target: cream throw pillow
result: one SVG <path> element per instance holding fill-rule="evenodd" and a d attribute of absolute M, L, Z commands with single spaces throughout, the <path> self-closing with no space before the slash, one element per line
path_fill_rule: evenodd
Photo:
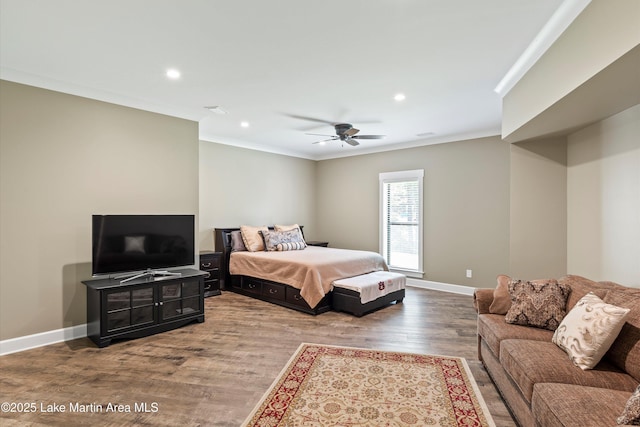
<path fill-rule="evenodd" d="M 242 225 L 240 229 L 243 241 L 247 250 L 252 252 L 263 251 L 265 250 L 264 241 L 260 231 L 268 231 L 268 228 L 265 226 L 258 226 L 260 227 Z"/>
<path fill-rule="evenodd" d="M 597 365 L 619 334 L 631 309 L 618 307 L 604 302 L 597 296 L 590 292 L 579 300 L 572 310 L 567 314 L 553 335 L 552 341 L 567 353 L 574 364 L 584 370 L 592 369 Z"/>

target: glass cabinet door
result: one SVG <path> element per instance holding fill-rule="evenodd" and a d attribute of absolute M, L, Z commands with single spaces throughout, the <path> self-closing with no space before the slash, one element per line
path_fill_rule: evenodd
<path fill-rule="evenodd" d="M 163 320 L 196 313 L 201 311 L 200 302 L 200 280 L 192 280 L 183 282 L 162 285 L 160 293 L 161 297 L 161 317 Z"/>
<path fill-rule="evenodd" d="M 125 290 L 118 290 L 105 293 L 106 315 L 105 332 L 111 332 L 130 327 L 155 322 L 154 311 L 154 290 L 153 286 L 144 286 L 142 287 L 135 287 Z"/>

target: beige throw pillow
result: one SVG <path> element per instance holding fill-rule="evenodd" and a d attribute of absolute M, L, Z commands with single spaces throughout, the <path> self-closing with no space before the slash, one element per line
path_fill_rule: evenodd
<path fill-rule="evenodd" d="M 630 310 L 606 303 L 593 293 L 587 293 L 565 317 L 553 335 L 552 341 L 567 353 L 574 364 L 584 370 L 593 369 L 599 362 L 615 340 L 623 326 L 626 318 Z"/>
<path fill-rule="evenodd" d="M 511 299 L 509 293 L 508 286 L 511 280 L 510 276 L 504 275 L 497 275 L 497 285 L 494 291 L 493 295 L 493 299 L 489 308 L 489 313 L 494 314 L 506 314 L 511 306 Z"/>
<path fill-rule="evenodd" d="M 258 226 L 260 227 L 242 225 L 240 229 L 243 241 L 247 250 L 251 252 L 264 251 L 265 249 L 263 238 L 260 232 L 269 230 L 266 226 Z"/>
<path fill-rule="evenodd" d="M 505 316 L 505 322 L 513 324 L 537 327 L 550 330 L 555 330 L 566 314 L 565 308 L 567 299 L 571 291 L 568 286 L 560 284 L 554 279 L 545 279 L 528 281 L 512 280 L 508 284 L 511 301 L 511 306 Z"/>
<path fill-rule="evenodd" d="M 617 420 L 617 424 L 622 425 L 640 425 L 640 385 L 639 385 L 626 404 L 622 414 Z"/>

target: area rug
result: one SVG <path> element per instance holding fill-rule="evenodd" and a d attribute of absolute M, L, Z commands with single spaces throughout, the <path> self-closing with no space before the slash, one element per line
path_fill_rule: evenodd
<path fill-rule="evenodd" d="M 460 426 L 466 427 L 495 426 L 464 358 L 413 354 L 302 343 L 298 349 L 243 425 L 248 427 L 343 426 Z"/>

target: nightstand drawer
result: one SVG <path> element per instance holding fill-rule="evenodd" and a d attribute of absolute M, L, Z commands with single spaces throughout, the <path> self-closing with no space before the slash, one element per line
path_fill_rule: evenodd
<path fill-rule="evenodd" d="M 200 264 L 199 269 L 207 271 L 216 268 L 216 269 L 220 267 L 221 256 L 215 252 L 210 254 L 200 254 Z"/>

